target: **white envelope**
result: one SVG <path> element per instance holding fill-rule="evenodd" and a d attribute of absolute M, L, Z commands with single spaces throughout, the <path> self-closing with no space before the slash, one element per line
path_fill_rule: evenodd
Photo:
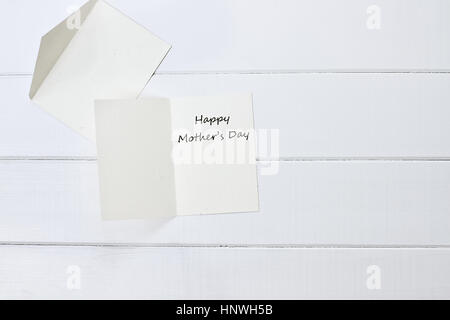
<path fill-rule="evenodd" d="M 240 212 L 251 212 L 259 210 L 252 100 L 252 95 L 178 98 L 173 99 L 157 98 L 126 100 L 98 100 L 95 107 L 100 191 L 102 215 L 105 220 L 143 218 Z"/>
<path fill-rule="evenodd" d="M 170 49 L 169 45 L 104 1 L 98 0 L 91 0 L 72 15 L 53 29 L 42 38 L 29 96 L 38 105 L 55 117 L 90 140 L 95 141 L 94 99 L 136 98 L 145 86 Z"/>

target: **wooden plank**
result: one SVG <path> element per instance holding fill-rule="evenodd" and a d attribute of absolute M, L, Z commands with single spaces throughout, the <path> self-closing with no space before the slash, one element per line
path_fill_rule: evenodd
<path fill-rule="evenodd" d="M 449 249 L 273 249 L 185 248 L 124 248 L 28 247 L 0 246 L 0 299 L 19 299 L 439 299 L 450 299 L 450 254 Z"/>
<path fill-rule="evenodd" d="M 96 155 L 96 150 L 95 145 L 51 116 L 29 100 L 28 95 L 29 88 L 31 84 L 31 77 L 0 77 L 0 108 L 1 112 L 0 119 L 0 157 L 26 157 L 30 156 L 43 157 L 47 156 L 74 157 L 87 157 Z"/>
<path fill-rule="evenodd" d="M 102 222 L 99 208 L 97 170 L 96 161 L 79 162 L 41 161 L 1 161 L 0 166 L 0 242 L 122 243 L 135 244 L 174 244 L 293 245 L 450 245 L 449 225 L 450 191 L 450 162 L 384 162 L 380 161 L 304 162 L 260 163 L 259 188 L 261 211 L 257 213 L 180 217 L 167 220 L 141 220 Z"/>
<path fill-rule="evenodd" d="M 287 75 L 161 75 L 154 78 L 144 92 L 142 96 L 180 96 L 209 95 L 242 92 L 254 92 L 255 127 L 261 130 L 270 129 L 267 136 L 274 137 L 261 145 L 267 147 L 267 152 L 261 147 L 259 157 L 263 159 L 275 159 L 279 157 L 354 158 L 431 158 L 450 157 L 450 90 L 450 75 L 444 74 L 291 74 Z M 30 81 L 30 77 L 0 77 L 1 114 L 0 119 L 0 157 L 96 157 L 95 146 L 75 133 L 31 103 L 27 96 Z M 262 138 L 265 131 L 258 131 Z"/>
<path fill-rule="evenodd" d="M 450 3 L 446 0 L 377 0 L 375 4 L 370 0 L 209 0 L 153 0 L 145 1 L 109 0 L 109 2 L 173 45 L 172 51 L 159 69 L 164 72 L 189 71 L 309 70 L 359 71 L 364 70 L 393 71 L 450 70 L 450 22 L 448 18 Z M 82 4 L 84 0 L 43 0 L 39 1 L 17 0 L 2 2 L 0 6 L 0 37 L 6 50 L 0 50 L 0 73 L 16 72 L 29 73 L 33 71 L 39 45 L 40 37 L 65 18 L 69 9 Z"/>

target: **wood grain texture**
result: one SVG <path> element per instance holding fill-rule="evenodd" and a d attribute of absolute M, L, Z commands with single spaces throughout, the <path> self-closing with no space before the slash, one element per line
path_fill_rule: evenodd
<path fill-rule="evenodd" d="M 177 299 L 291 299 L 338 298 L 343 299 L 450 298 L 450 182 L 450 73 L 449 0 L 270 0 L 108 0 L 112 4 L 174 46 L 142 95 L 185 96 L 253 92 L 256 128 L 280 130 L 279 154 L 260 153 L 259 159 L 280 159 L 284 161 L 259 162 L 260 213 L 182 217 L 169 220 L 101 222 L 95 146 L 29 102 L 27 95 L 41 37 L 69 14 L 67 10 L 82 4 L 85 0 L 3 0 L 0 4 L 0 178 L 0 298 L 23 298 L 92 299 L 96 298 Z M 367 290 L 367 266 L 381 267 L 382 290 Z M 80 266 L 82 290 L 67 289 L 69 266 Z M 375 4 L 381 11 L 380 30 L 367 29 L 368 7 Z"/>
<path fill-rule="evenodd" d="M 255 124 L 257 129 L 279 130 L 279 140 L 274 138 L 263 144 L 271 153 L 260 148 L 259 157 L 264 160 L 290 157 L 313 158 L 450 158 L 450 90 L 450 75 L 444 74 L 307 74 L 267 75 L 160 75 L 153 78 L 141 96 L 187 96 L 250 92 L 254 95 Z M 96 157 L 94 145 L 60 123 L 27 99 L 30 77 L 0 77 L 0 157 Z"/>
<path fill-rule="evenodd" d="M 257 213 L 182 217 L 166 220 L 102 222 L 99 209 L 97 167 L 96 162 L 23 161 L 1 161 L 0 166 L 0 241 L 7 242 L 173 244 L 292 245 L 450 245 L 450 218 L 448 214 L 450 207 L 450 183 L 450 162 L 380 162 L 376 161 L 310 162 L 272 162 L 273 167 L 268 171 L 268 163 L 260 163 L 259 173 L 274 171 L 279 166 L 277 175 L 259 175 L 259 187 L 261 211 Z"/>
<path fill-rule="evenodd" d="M 448 35 L 450 24 L 447 14 L 450 10 L 450 3 L 446 0 L 379 0 L 375 2 L 368 0 L 192 0 L 187 1 L 169 0 L 109 0 L 110 3 L 173 45 L 173 49 L 160 68 L 162 72 L 185 71 L 315 70 L 340 71 L 344 70 L 415 71 L 432 70 L 437 71 L 450 70 L 450 39 Z M 41 37 L 68 15 L 67 10 L 85 2 L 81 0 L 16 0 L 1 2 L 0 21 L 4 27 L 0 29 L 0 37 L 6 50 L 0 50 L 0 73 L 32 73 Z M 380 29 L 372 30 L 367 28 L 368 8 L 375 4 L 381 9 Z"/>
<path fill-rule="evenodd" d="M 2 246 L 0 250 L 0 298 L 57 299 L 265 299 L 443 299 L 450 297 L 450 281 L 447 273 L 450 268 L 450 253 L 448 249 L 403 249 L 399 250 L 359 249 L 248 249 L 206 248 L 118 248 L 16 247 Z M 368 290 L 366 283 L 368 278 L 367 267 L 377 265 L 381 273 L 381 290 Z M 80 290 L 70 290 L 67 285 L 74 273 L 68 273 L 73 270 L 80 271 Z"/>

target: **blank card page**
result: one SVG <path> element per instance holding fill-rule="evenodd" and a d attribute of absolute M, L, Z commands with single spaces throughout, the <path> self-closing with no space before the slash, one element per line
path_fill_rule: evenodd
<path fill-rule="evenodd" d="M 174 172 L 173 163 L 171 157 L 172 145 L 170 140 L 171 130 L 170 104 L 168 99 L 155 98 L 143 100 L 105 100 L 97 101 L 95 106 L 100 192 L 102 215 L 105 220 L 145 218 L 174 216 L 176 211 Z"/>

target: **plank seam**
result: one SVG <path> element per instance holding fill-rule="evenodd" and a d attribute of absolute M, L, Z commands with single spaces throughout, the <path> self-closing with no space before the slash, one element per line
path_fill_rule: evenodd
<path fill-rule="evenodd" d="M 341 244 L 255 244 L 199 244 L 191 243 L 187 244 L 177 243 L 151 243 L 147 244 L 143 243 L 106 243 L 58 242 L 21 242 L 5 241 L 0 243 L 0 247 L 14 246 L 15 247 L 73 247 L 118 248 L 191 248 L 242 249 L 343 249 L 401 249 L 405 250 L 418 249 L 450 249 L 450 245 L 418 245 L 414 244 L 410 245 L 363 245 Z"/>
<path fill-rule="evenodd" d="M 262 163 L 267 162 L 450 162 L 450 157 L 281 157 L 279 158 L 257 158 L 257 161 Z M 0 156 L 0 162 L 59 162 L 96 162 L 98 157 L 73 156 Z"/>
<path fill-rule="evenodd" d="M 450 70 L 380 70 L 363 69 L 359 70 L 225 70 L 203 71 L 160 71 L 155 72 L 155 75 L 165 76 L 166 75 L 174 76 L 179 75 L 252 75 L 278 75 L 301 74 L 450 74 Z M 7 72 L 0 73 L 0 77 L 31 77 L 33 73 Z"/>

